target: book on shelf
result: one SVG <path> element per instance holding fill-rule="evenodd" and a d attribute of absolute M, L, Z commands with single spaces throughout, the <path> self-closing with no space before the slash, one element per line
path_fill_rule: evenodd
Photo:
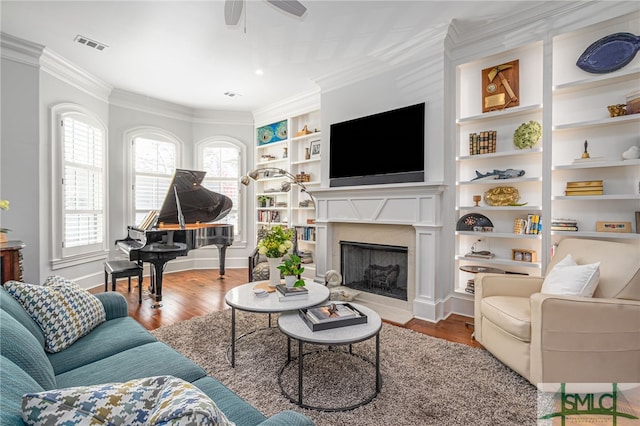
<path fill-rule="evenodd" d="M 596 186 L 602 187 L 603 185 L 603 180 L 592 180 L 590 181 L 571 181 L 566 183 L 566 187 L 568 188 L 579 187 L 591 187 Z"/>
<path fill-rule="evenodd" d="M 579 192 L 600 191 L 604 190 L 603 189 L 603 186 L 583 186 L 581 187 L 568 187 L 567 186 L 566 191 Z"/>
<path fill-rule="evenodd" d="M 555 226 L 553 225 L 549 228 L 553 231 L 577 231 L 579 230 L 577 226 Z"/>
<path fill-rule="evenodd" d="M 566 196 L 582 196 L 599 195 L 603 195 L 603 191 L 604 190 L 601 189 L 597 190 L 582 190 L 578 191 L 570 190 L 566 190 L 565 193 Z"/>

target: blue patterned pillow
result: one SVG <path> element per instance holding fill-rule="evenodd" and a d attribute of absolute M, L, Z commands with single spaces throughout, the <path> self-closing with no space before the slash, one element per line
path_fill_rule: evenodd
<path fill-rule="evenodd" d="M 103 304 L 96 297 L 72 282 L 57 276 L 49 276 L 43 285 L 37 285 L 13 281 L 9 281 L 4 284 L 5 288 L 13 297 L 19 301 L 27 312 L 39 325 L 45 336 L 45 351 L 52 353 L 59 352 L 72 344 L 81 337 L 87 334 L 97 326 L 106 320 L 106 315 Z"/>
<path fill-rule="evenodd" d="M 22 418 L 27 425 L 59 424 L 72 425 L 80 424 L 139 425 L 209 425 L 234 426 L 218 408 L 210 398 L 193 385 L 183 380 L 170 376 L 158 376 L 133 380 L 123 383 L 114 383 L 70 388 L 26 394 L 22 399 Z"/>

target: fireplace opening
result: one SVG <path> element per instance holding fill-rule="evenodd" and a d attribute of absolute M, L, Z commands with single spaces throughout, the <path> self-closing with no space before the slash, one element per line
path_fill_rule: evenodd
<path fill-rule="evenodd" d="M 345 241 L 340 241 L 341 269 L 344 285 L 359 290 L 375 294 L 407 301 L 407 293 L 408 247 Z"/>

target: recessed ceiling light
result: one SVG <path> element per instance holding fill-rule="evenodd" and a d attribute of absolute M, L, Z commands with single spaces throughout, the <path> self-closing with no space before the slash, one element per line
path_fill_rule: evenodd
<path fill-rule="evenodd" d="M 255 72 L 256 75 L 263 75 L 264 73 L 265 72 L 261 69 L 257 69 Z"/>
<path fill-rule="evenodd" d="M 233 98 L 238 96 L 242 96 L 240 94 L 228 91 L 223 93 L 225 94 L 224 95 L 228 97 Z"/>
<path fill-rule="evenodd" d="M 106 44 L 102 43 L 92 40 L 87 37 L 81 35 L 77 35 L 74 40 L 75 41 L 79 43 L 98 50 L 101 51 L 108 47 Z"/>

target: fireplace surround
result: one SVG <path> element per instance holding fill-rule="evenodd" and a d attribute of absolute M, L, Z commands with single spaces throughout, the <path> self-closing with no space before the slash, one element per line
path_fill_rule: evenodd
<path fill-rule="evenodd" d="M 365 292 L 358 296 L 358 301 L 377 310 L 384 319 L 397 322 L 405 322 L 414 317 L 434 322 L 443 317 L 444 305 L 437 300 L 435 292 L 439 257 L 437 249 L 442 226 L 440 218 L 441 200 L 444 187 L 440 184 L 408 184 L 350 187 L 324 188 L 312 191 L 316 201 L 316 275 L 321 278 L 328 269 L 340 269 L 340 241 L 356 241 L 366 243 L 407 247 L 407 299 L 403 300 Z"/>

